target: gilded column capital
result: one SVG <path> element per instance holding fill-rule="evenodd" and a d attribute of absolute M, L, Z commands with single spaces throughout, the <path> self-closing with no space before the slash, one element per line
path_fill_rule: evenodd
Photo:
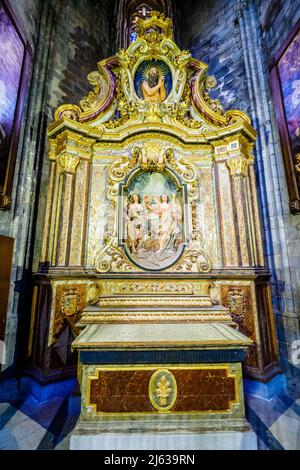
<path fill-rule="evenodd" d="M 57 162 L 57 169 L 60 174 L 66 173 L 74 175 L 79 164 L 80 160 L 90 160 L 92 156 L 95 140 L 73 131 L 66 129 L 55 136 L 51 136 L 49 140 L 49 159 Z"/>
<path fill-rule="evenodd" d="M 64 129 L 63 131 L 55 135 L 56 136 L 52 135 L 49 139 L 49 159 L 59 159 L 61 155 L 66 154 L 73 156 L 77 156 L 81 159 L 89 160 L 91 158 L 93 146 L 96 140 L 92 138 L 86 137 L 86 136 L 68 129 Z"/>
<path fill-rule="evenodd" d="M 59 173 L 67 173 L 73 175 L 75 175 L 77 167 L 80 161 L 80 157 L 76 156 L 78 155 L 71 154 L 67 152 L 63 152 L 63 153 L 59 155 L 57 159 L 59 167 Z"/>
<path fill-rule="evenodd" d="M 244 157 L 240 156 L 241 157 L 236 157 L 228 159 L 227 161 L 227 165 L 229 169 L 231 177 L 232 176 L 243 176 L 243 177 L 247 176 L 248 170 L 249 161 Z"/>

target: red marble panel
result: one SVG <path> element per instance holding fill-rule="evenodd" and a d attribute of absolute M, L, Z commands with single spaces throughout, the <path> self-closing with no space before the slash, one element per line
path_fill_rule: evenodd
<path fill-rule="evenodd" d="M 235 379 L 227 376 L 227 372 L 223 369 L 208 369 L 203 370 L 178 370 L 173 372 L 177 382 L 178 390 L 178 397 L 173 411 L 216 411 L 227 410 L 231 407 L 229 402 L 235 400 Z"/>
<path fill-rule="evenodd" d="M 100 371 L 99 378 L 91 381 L 90 396 L 90 403 L 97 405 L 97 411 L 102 412 L 136 412 L 153 411 L 148 396 L 148 386 L 150 378 L 154 371 L 141 370 L 137 371 L 131 370 L 129 371 Z"/>
<path fill-rule="evenodd" d="M 152 375 L 157 369 L 151 370 L 137 370 L 99 371 L 99 378 L 91 380 L 90 393 L 90 403 L 97 405 L 97 412 L 124 413 L 151 412 L 155 411 L 150 402 L 148 390 L 149 382 Z M 174 370 L 170 368 L 176 380 L 178 393 L 176 402 L 172 410 L 173 412 L 210 411 L 227 411 L 230 407 L 230 401 L 236 401 L 235 379 L 231 377 L 227 377 L 227 371 L 224 369 L 204 369 Z"/>

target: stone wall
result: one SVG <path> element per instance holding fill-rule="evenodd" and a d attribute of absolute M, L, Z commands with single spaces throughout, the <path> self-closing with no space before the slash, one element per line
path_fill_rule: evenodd
<path fill-rule="evenodd" d="M 41 5 L 41 0 L 11 0 L 10 4 L 18 20 L 18 22 L 23 31 L 26 36 L 26 38 L 30 45 L 33 58 L 36 51 L 36 42 L 38 33 Z M 13 224 L 14 216 L 13 209 L 10 211 L 0 211 L 0 235 L 13 236 Z M 15 180 L 17 180 L 17 176 L 20 164 L 20 151 L 16 163 Z M 13 192 L 13 201 L 15 197 L 16 186 Z M 26 112 L 27 103 L 26 103 L 24 115 Z M 23 137 L 21 136 L 21 141 Z"/>
<path fill-rule="evenodd" d="M 0 234 L 13 237 L 15 241 L 15 247 L 9 304 L 6 327 L 6 347 L 7 355 L 5 369 L 15 363 L 15 345 L 18 344 L 18 357 L 26 359 L 26 345 L 28 337 L 32 291 L 31 284 L 31 273 L 36 267 L 40 249 L 48 174 L 48 151 L 46 137 L 46 128 L 53 118 L 53 112 L 56 107 L 64 102 L 78 102 L 90 89 L 85 75 L 96 69 L 98 60 L 113 54 L 113 20 L 114 0 L 64 0 L 11 0 L 11 5 L 26 34 L 32 49 L 31 78 L 19 144 L 12 199 L 12 209 L 6 212 L 0 211 Z M 19 364 L 20 370 L 24 364 Z"/>
<path fill-rule="evenodd" d="M 30 45 L 34 52 L 35 51 L 36 41 L 38 30 L 42 0 L 10 0 L 10 4 L 20 24 L 21 24 L 26 35 L 26 38 Z"/>
<path fill-rule="evenodd" d="M 31 200 L 32 194 L 30 190 L 32 173 L 30 168 L 25 169 L 28 164 L 30 159 L 25 156 L 23 150 L 23 144 L 28 134 L 28 129 L 25 117 L 29 113 L 30 89 L 29 85 L 27 99 L 24 108 L 23 119 L 17 156 L 15 170 L 15 174 L 12 195 L 12 208 L 8 211 L 0 211 L 0 234 L 6 236 L 11 237 L 15 239 L 15 253 L 12 272 L 10 294 L 6 326 L 6 359 L 7 363 L 3 368 L 10 366 L 13 363 L 15 347 L 18 318 L 17 308 L 19 295 L 18 291 L 18 281 L 23 277 L 23 268 L 24 254 L 27 245 L 28 229 L 27 225 L 22 226 L 21 222 L 22 218 L 32 205 Z M 32 57 L 30 72 L 32 75 L 34 58 L 36 53 L 39 29 L 42 0 L 11 0 L 10 4 L 26 37 L 31 47 Z M 21 188 L 25 189 L 23 190 L 20 203 L 16 203 Z M 18 259 L 18 255 L 20 248 L 23 256 Z"/>
<path fill-rule="evenodd" d="M 295 385 L 300 369 L 292 364 L 291 356 L 293 348 L 293 341 L 300 338 L 299 325 L 300 301 L 300 215 L 290 215 L 284 167 L 270 86 L 268 69 L 270 61 L 300 16 L 300 9 L 298 0 L 211 0 L 197 1 L 189 0 L 185 2 L 177 1 L 177 21 L 181 25 L 180 32 L 181 47 L 189 50 L 199 59 L 209 64 L 209 73 L 217 77 L 218 85 L 212 96 L 219 97 L 225 109 L 238 108 L 247 112 L 251 117 L 254 125 L 258 131 L 258 138 L 256 148 L 256 170 L 260 199 L 260 205 L 264 223 L 265 251 L 272 277 L 272 286 L 274 311 L 277 319 L 277 329 L 282 367 L 288 374 L 291 379 L 291 385 Z"/>
<path fill-rule="evenodd" d="M 193 56 L 209 65 L 208 73 L 215 76 L 218 81 L 218 85 L 211 94 L 212 97 L 220 99 L 224 109 L 240 109 L 246 112 L 250 113 L 249 99 L 245 74 L 245 68 L 241 46 L 239 28 L 235 0 L 206 0 L 202 1 L 190 0 L 183 2 L 177 0 L 177 21 L 179 25 L 178 41 L 183 49 L 189 49 Z"/>
<path fill-rule="evenodd" d="M 69 0 L 65 2 L 59 2 L 54 29 L 54 45 L 51 52 L 50 81 L 48 93 L 48 105 L 54 109 L 62 103 L 76 103 L 87 94 L 90 89 L 86 77 L 92 71 L 97 69 L 97 62 L 102 59 L 111 55 L 114 51 L 112 28 L 113 20 L 113 0 L 101 0 L 96 2 L 91 0 Z"/>

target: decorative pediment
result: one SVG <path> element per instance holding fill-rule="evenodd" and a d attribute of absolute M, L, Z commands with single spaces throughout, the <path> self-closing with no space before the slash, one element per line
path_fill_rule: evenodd
<path fill-rule="evenodd" d="M 145 19 L 137 18 L 137 39 L 131 43 L 127 50 L 120 49 L 114 57 L 98 62 L 98 70 L 89 74 L 88 79 L 93 89 L 78 105 L 62 105 L 55 114 L 55 120 L 68 120 L 87 125 L 97 131 L 110 136 L 120 134 L 126 129 L 148 124 L 154 126 L 160 124 L 169 129 L 188 133 L 197 136 L 217 132 L 225 128 L 229 129 L 237 124 L 244 126 L 254 138 L 255 132 L 247 115 L 240 111 L 232 110 L 225 113 L 219 100 L 210 98 L 210 92 L 217 84 L 215 78 L 207 75 L 208 65 L 191 57 L 188 51 L 180 50 L 173 40 L 173 26 L 171 20 L 165 18 L 162 13 L 153 12 Z"/>

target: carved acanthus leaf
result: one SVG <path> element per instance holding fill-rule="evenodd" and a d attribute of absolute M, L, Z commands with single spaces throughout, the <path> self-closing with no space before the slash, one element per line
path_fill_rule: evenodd
<path fill-rule="evenodd" d="M 186 249 L 183 255 L 177 263 L 166 271 L 185 272 L 196 272 L 205 273 L 210 272 L 212 268 L 212 264 L 209 256 L 207 252 L 203 249 L 201 241 L 201 236 L 199 232 L 195 231 L 192 235 L 192 240 L 189 248 Z"/>
<path fill-rule="evenodd" d="M 118 245 L 117 238 L 112 238 L 108 243 L 101 251 L 97 257 L 95 263 L 95 267 L 98 273 L 116 272 L 133 272 L 142 271 L 137 266 L 130 262 L 125 253 Z"/>

